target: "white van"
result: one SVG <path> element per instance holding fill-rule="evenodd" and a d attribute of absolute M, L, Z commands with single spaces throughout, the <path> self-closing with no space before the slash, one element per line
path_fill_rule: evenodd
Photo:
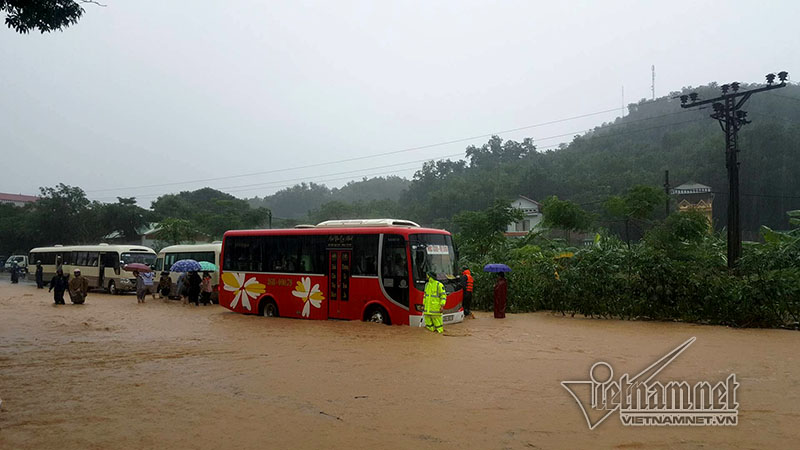
<path fill-rule="evenodd" d="M 11 268 L 14 262 L 16 262 L 19 270 L 21 270 L 23 273 L 28 271 L 27 267 L 29 261 L 27 256 L 23 255 L 11 255 L 6 261 L 4 265 L 4 270 L 8 272 Z"/>
<path fill-rule="evenodd" d="M 190 259 L 200 262 L 204 261 L 212 263 L 216 265 L 217 271 L 210 273 L 212 281 L 213 291 L 211 297 L 212 303 L 218 303 L 218 297 L 217 288 L 219 281 L 220 254 L 222 245 L 221 241 L 216 241 L 209 244 L 175 245 L 166 247 L 160 250 L 155 261 L 155 270 L 158 274 L 163 271 L 169 271 L 170 267 L 177 261 L 185 259 Z M 170 296 L 177 296 L 177 283 L 180 273 L 170 273 L 170 277 L 172 281 L 172 287 Z"/>

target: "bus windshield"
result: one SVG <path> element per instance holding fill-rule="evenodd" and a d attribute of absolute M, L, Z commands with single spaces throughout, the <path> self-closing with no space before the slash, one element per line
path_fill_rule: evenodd
<path fill-rule="evenodd" d="M 125 252 L 121 254 L 121 260 L 123 264 L 140 263 L 149 265 L 153 265 L 157 255 L 148 253 L 140 252 Z"/>
<path fill-rule="evenodd" d="M 409 236 L 409 242 L 411 250 L 414 280 L 417 285 L 423 285 L 427 280 L 426 272 L 431 271 L 436 272 L 436 278 L 441 281 L 452 281 L 456 280 L 457 269 L 456 268 L 456 258 L 451 236 L 442 234 L 413 234 Z"/>

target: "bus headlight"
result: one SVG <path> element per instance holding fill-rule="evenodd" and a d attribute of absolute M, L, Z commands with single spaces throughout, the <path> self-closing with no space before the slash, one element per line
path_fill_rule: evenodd
<path fill-rule="evenodd" d="M 415 306 L 415 310 L 418 312 L 423 312 L 424 310 L 424 306 L 421 304 L 416 304 Z"/>

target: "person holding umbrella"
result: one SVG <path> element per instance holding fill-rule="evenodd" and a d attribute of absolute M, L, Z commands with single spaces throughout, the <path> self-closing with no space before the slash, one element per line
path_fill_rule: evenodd
<path fill-rule="evenodd" d="M 133 274 L 136 279 L 136 291 L 137 303 L 144 303 L 146 295 L 146 289 L 144 283 L 144 279 L 138 271 L 134 269 Z"/>
<path fill-rule="evenodd" d="M 484 268 L 484 272 L 492 272 L 497 273 L 497 280 L 494 287 L 494 318 L 505 318 L 506 305 L 507 301 L 507 282 L 505 276 L 505 272 L 510 272 L 511 270 L 506 264 L 487 264 Z"/>
<path fill-rule="evenodd" d="M 504 272 L 498 272 L 498 277 L 494 287 L 494 318 L 505 318 L 506 305 L 507 299 L 507 283 Z"/>
<path fill-rule="evenodd" d="M 203 270 L 201 264 L 194 260 L 190 259 L 183 259 L 175 262 L 170 268 L 170 272 L 179 272 L 184 274 L 178 280 L 179 291 L 183 299 L 183 305 L 187 304 L 186 296 L 191 301 L 195 303 L 199 306 L 200 287 L 202 280 L 196 272 Z M 188 271 L 189 275 L 185 276 Z M 183 289 L 187 292 L 182 292 Z"/>
<path fill-rule="evenodd" d="M 136 289 L 137 303 L 145 303 L 145 298 L 151 287 L 152 289 L 152 274 L 150 274 L 152 269 L 148 265 L 141 263 L 132 263 L 124 266 L 123 270 L 131 271 L 136 278 Z M 149 275 L 150 282 L 148 286 L 145 274 Z"/>
<path fill-rule="evenodd" d="M 201 290 L 202 279 L 201 278 L 196 271 L 190 271 L 188 278 L 188 292 L 189 302 L 193 302 L 197 306 L 199 306 L 199 298 Z"/>

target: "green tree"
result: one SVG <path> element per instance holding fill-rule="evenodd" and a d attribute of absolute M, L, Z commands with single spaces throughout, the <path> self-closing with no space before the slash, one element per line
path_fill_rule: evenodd
<path fill-rule="evenodd" d="M 152 209 L 156 217 L 160 219 L 174 218 L 187 220 L 193 223 L 197 230 L 215 239 L 221 238 L 225 231 L 233 229 L 241 229 L 265 227 L 269 219 L 269 210 L 265 208 L 252 208 L 248 202 L 226 193 L 209 188 L 204 188 L 194 191 L 185 191 L 178 194 L 170 194 L 159 197 L 152 205 Z"/>
<path fill-rule="evenodd" d="M 648 246 L 664 253 L 669 257 L 675 259 L 697 259 L 703 252 L 702 244 L 710 234 L 708 220 L 704 214 L 691 210 L 672 214 L 661 224 L 648 231 L 645 236 L 644 241 Z"/>
<path fill-rule="evenodd" d="M 510 206 L 510 202 L 498 198 L 488 209 L 481 211 L 464 211 L 455 216 L 453 220 L 459 226 L 459 232 L 456 237 L 462 252 L 467 259 L 476 259 L 485 257 L 492 248 L 505 241 L 504 233 L 509 223 L 522 219 L 523 215 L 521 211 Z"/>
<path fill-rule="evenodd" d="M 152 213 L 136 205 L 136 201 L 134 197 L 128 198 L 118 197 L 118 203 L 97 205 L 100 225 L 105 234 L 115 231 L 120 231 L 127 241 L 132 241 L 138 238 L 138 230 L 150 222 Z"/>
<path fill-rule="evenodd" d="M 5 24 L 10 28 L 23 34 L 35 29 L 43 33 L 63 29 L 77 23 L 84 13 L 83 4 L 92 3 L 99 6 L 105 6 L 95 1 L 85 0 L 0 0 L 0 12 L 6 12 Z"/>
<path fill-rule="evenodd" d="M 31 212 L 31 207 L 21 207 L 6 203 L 0 203 L 0 253 L 7 256 L 13 253 L 27 252 L 32 246 L 30 245 L 32 228 L 29 223 Z"/>
<path fill-rule="evenodd" d="M 588 231 L 591 227 L 593 222 L 591 215 L 582 209 L 577 204 L 567 200 L 559 200 L 557 196 L 551 196 L 546 199 L 542 206 L 543 219 L 542 225 L 548 228 L 555 229 L 562 229 L 565 233 L 565 239 L 569 244 L 570 232 L 579 232 Z"/>
<path fill-rule="evenodd" d="M 613 220 L 620 220 L 624 222 L 625 238 L 626 242 L 630 247 L 630 226 L 632 220 L 644 221 L 652 217 L 654 211 L 657 206 L 663 205 L 666 199 L 666 194 L 659 189 L 651 186 L 643 185 L 638 185 L 633 187 L 623 196 L 613 196 L 604 202 L 603 207 L 607 216 Z"/>
<path fill-rule="evenodd" d="M 54 187 L 44 187 L 40 188 L 41 195 L 39 200 L 34 204 L 28 226 L 37 231 L 31 243 L 35 245 L 42 245 L 88 243 L 99 238 L 96 213 L 92 208 L 93 204 L 86 196 L 84 191 L 80 188 L 66 185 L 62 183 Z"/>
<path fill-rule="evenodd" d="M 196 225 L 189 220 L 174 218 L 166 218 L 160 222 L 158 230 L 154 233 L 157 240 L 156 244 L 160 247 L 171 245 L 175 245 L 183 243 L 194 243 L 198 232 Z"/>

